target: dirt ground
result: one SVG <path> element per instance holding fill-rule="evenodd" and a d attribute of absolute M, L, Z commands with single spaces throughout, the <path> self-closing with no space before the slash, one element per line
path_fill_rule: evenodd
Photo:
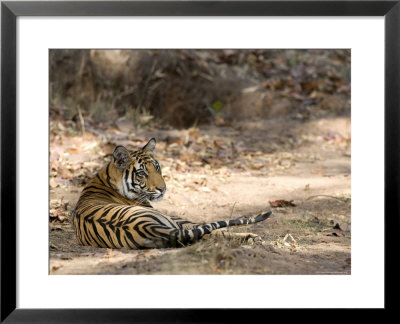
<path fill-rule="evenodd" d="M 280 117 L 267 120 L 242 121 L 227 127 L 205 126 L 183 130 L 154 130 L 128 131 L 109 130 L 96 134 L 71 134 L 61 123 L 53 121 L 50 127 L 52 133 L 50 147 L 50 212 L 49 245 L 50 257 L 49 274 L 351 274 L 351 147 L 350 119 L 345 117 L 324 118 L 306 122 L 290 117 Z M 78 245 L 69 218 L 84 184 L 107 161 L 115 145 L 121 144 L 133 149 L 144 144 L 151 136 L 158 140 L 156 151 L 167 185 L 167 192 L 163 200 L 152 205 L 168 215 L 177 215 L 198 222 L 235 218 L 242 215 L 253 215 L 272 208 L 273 215 L 264 222 L 238 228 L 229 228 L 233 232 L 250 232 L 260 235 L 262 242 L 243 241 L 205 240 L 184 248 L 175 249 L 131 250 L 116 250 L 87 247 Z M 291 207 L 273 207 L 283 200 Z"/>

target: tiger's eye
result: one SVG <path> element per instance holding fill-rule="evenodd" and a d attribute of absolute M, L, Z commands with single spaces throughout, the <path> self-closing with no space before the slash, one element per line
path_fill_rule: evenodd
<path fill-rule="evenodd" d="M 139 178 L 143 178 L 147 176 L 146 172 L 142 171 L 139 171 L 137 174 L 137 175 Z"/>

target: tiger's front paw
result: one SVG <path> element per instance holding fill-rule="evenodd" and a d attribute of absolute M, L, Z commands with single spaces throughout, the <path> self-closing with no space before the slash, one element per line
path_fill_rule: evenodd
<path fill-rule="evenodd" d="M 248 239 L 248 241 L 247 239 L 249 245 L 260 245 L 264 242 L 260 236 L 255 234 L 249 234 L 251 235 Z"/>

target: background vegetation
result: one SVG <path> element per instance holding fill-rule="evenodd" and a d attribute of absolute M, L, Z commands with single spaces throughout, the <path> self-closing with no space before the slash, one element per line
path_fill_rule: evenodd
<path fill-rule="evenodd" d="M 221 124 L 231 122 L 241 118 L 268 118 L 273 116 L 288 115 L 301 119 L 317 118 L 331 114 L 338 115 L 349 115 L 350 107 L 350 52 L 345 50 L 133 50 L 52 50 L 50 54 L 50 112 L 60 114 L 67 119 L 78 120 L 78 106 L 87 124 L 114 121 L 124 118 L 136 124 L 156 123 L 157 127 L 171 126 L 181 128 L 214 121 Z"/>

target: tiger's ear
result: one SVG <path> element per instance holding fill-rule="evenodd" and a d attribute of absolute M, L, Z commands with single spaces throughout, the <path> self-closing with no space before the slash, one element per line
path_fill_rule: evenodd
<path fill-rule="evenodd" d="M 156 142 L 155 138 L 151 138 L 153 139 L 150 139 L 148 143 L 141 149 L 144 151 L 148 151 L 153 152 L 155 148 L 156 144 Z"/>
<path fill-rule="evenodd" d="M 122 170 L 128 166 L 128 165 L 131 161 L 131 157 L 129 152 L 125 147 L 121 146 L 117 146 L 114 151 L 113 155 L 114 159 L 114 164 L 115 164 L 117 168 Z"/>

